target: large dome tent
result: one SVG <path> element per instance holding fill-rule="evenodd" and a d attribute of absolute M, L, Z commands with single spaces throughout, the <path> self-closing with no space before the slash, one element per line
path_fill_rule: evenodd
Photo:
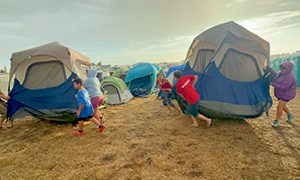
<path fill-rule="evenodd" d="M 8 114 L 10 118 L 19 118 L 28 115 L 32 115 L 40 117 L 45 116 L 54 116 L 60 113 L 69 112 L 75 112 L 76 107 L 75 90 L 72 83 L 72 79 L 79 77 L 85 80 L 86 78 L 86 71 L 91 65 L 90 59 L 80 53 L 57 42 L 53 42 L 45 45 L 40 46 L 30 49 L 18 52 L 12 54 L 10 74 L 10 82 L 14 81 L 13 86 L 9 94 L 11 98 L 8 103 Z"/>
<path fill-rule="evenodd" d="M 201 97 L 200 105 L 202 113 L 212 117 L 231 118 L 254 118 L 260 116 L 263 112 L 267 112 L 272 105 L 272 101 L 269 92 L 269 80 L 268 75 L 265 71 L 265 67 L 269 64 L 269 43 L 241 26 L 233 21 L 218 25 L 207 30 L 195 38 L 189 50 L 183 70 L 185 75 L 190 74 L 199 75 L 199 81 L 196 86 L 196 88 Z"/>

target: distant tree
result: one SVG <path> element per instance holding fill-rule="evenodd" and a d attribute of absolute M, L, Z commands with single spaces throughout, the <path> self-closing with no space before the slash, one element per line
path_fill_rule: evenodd
<path fill-rule="evenodd" d="M 100 60 L 97 64 L 98 66 L 102 66 L 102 62 Z"/>

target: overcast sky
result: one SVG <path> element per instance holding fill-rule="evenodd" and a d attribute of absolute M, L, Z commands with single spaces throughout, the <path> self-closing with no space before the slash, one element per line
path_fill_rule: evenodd
<path fill-rule="evenodd" d="M 234 20 L 270 42 L 272 54 L 295 51 L 300 48 L 300 0 L 294 0 L 168 0 L 47 0 L 0 0 L 0 66 L 8 66 L 11 53 L 55 41 L 60 42 L 79 51 L 88 56 L 95 62 L 101 61 L 107 64 L 129 64 L 141 61 L 157 62 L 162 61 L 179 61 L 184 59 L 188 48 L 193 38 L 207 28 L 230 20 Z"/>

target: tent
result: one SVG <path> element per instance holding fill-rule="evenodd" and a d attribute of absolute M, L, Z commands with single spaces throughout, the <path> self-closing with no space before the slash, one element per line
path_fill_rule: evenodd
<path fill-rule="evenodd" d="M 156 85 L 156 73 L 161 72 L 161 68 L 158 66 L 153 64 L 147 63 L 142 63 L 135 66 L 128 71 L 125 80 L 126 84 L 127 84 L 130 91 L 134 96 L 139 96 L 141 97 L 150 95 L 154 90 Z"/>
<path fill-rule="evenodd" d="M 271 62 L 271 66 L 274 70 L 279 71 L 280 69 L 280 65 L 281 63 L 289 61 L 293 63 L 294 65 L 293 71 L 296 77 L 297 81 L 297 86 L 300 86 L 300 52 L 296 53 L 280 57 L 272 59 Z"/>
<path fill-rule="evenodd" d="M 266 72 L 265 68 L 269 63 L 270 50 L 269 49 L 269 43 L 236 23 L 232 21 L 215 26 L 205 31 L 195 38 L 188 52 L 183 71 L 184 75 L 199 75 L 199 79 L 196 88 L 201 97 L 200 106 L 201 112 L 206 115 L 211 117 L 228 118 L 238 118 L 238 119 L 258 117 L 269 110 L 272 104 L 272 100 L 269 93 L 269 87 L 270 83 L 269 72 Z"/>
<path fill-rule="evenodd" d="M 127 73 L 129 69 L 126 67 L 121 67 L 117 69 L 113 71 L 113 72 L 112 76 L 115 77 L 122 79 L 124 82 Z"/>
<path fill-rule="evenodd" d="M 182 70 L 183 66 L 182 65 L 178 65 L 176 66 L 170 67 L 168 71 L 166 76 L 170 83 L 172 83 L 174 86 L 174 81 L 173 83 L 174 79 L 174 72 L 177 70 Z"/>
<path fill-rule="evenodd" d="M 80 76 L 84 81 L 86 78 L 86 71 L 91 65 L 89 58 L 70 48 L 64 46 L 56 42 L 18 52 L 12 54 L 11 61 L 11 65 L 9 81 L 14 81 L 13 86 L 9 94 L 11 98 L 8 103 L 8 114 L 10 118 L 20 118 L 29 115 L 41 117 L 55 116 L 59 114 L 74 112 L 76 108 L 75 89 L 73 88 L 72 79 Z"/>
<path fill-rule="evenodd" d="M 119 78 L 115 77 L 107 77 L 102 83 L 102 87 L 107 91 L 108 97 L 107 103 L 110 104 L 119 104 L 128 102 L 129 100 L 133 98 L 132 94 L 131 94 L 126 85 L 124 81 Z"/>

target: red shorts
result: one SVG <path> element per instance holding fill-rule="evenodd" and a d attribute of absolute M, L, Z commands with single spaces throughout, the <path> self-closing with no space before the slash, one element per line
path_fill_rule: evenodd
<path fill-rule="evenodd" d="M 93 108 L 98 108 L 102 103 L 104 99 L 104 97 L 102 96 L 95 96 L 97 97 L 93 97 L 91 100 Z"/>

